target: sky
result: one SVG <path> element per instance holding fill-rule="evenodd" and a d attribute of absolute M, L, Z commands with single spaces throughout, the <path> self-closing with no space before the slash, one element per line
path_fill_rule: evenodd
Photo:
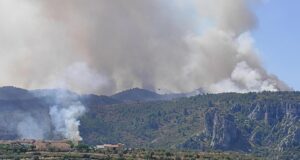
<path fill-rule="evenodd" d="M 258 20 L 258 24 L 257 28 L 253 32 L 253 36 L 255 40 L 255 46 L 259 49 L 262 60 L 264 65 L 269 72 L 274 74 L 284 81 L 290 86 L 296 90 L 300 90 L 300 75 L 299 73 L 300 65 L 299 61 L 300 57 L 300 16 L 300 1 L 296 0 L 290 0 L 286 1 L 280 0 L 270 0 L 264 4 L 254 9 Z"/>

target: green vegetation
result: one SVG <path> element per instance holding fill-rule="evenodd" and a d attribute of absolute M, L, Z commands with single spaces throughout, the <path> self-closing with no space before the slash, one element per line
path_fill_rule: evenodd
<path fill-rule="evenodd" d="M 81 133 L 86 143 L 91 144 L 116 143 L 124 143 L 128 147 L 136 148 L 173 149 L 179 149 L 203 151 L 215 151 L 217 150 L 255 153 L 262 156 L 269 156 L 275 152 L 284 155 L 286 152 L 299 149 L 298 132 L 300 125 L 299 120 L 300 114 L 299 110 L 300 106 L 300 92 L 264 92 L 262 93 L 255 93 L 239 94 L 235 93 L 211 94 L 204 95 L 188 98 L 183 98 L 169 101 L 136 102 L 102 106 L 94 106 L 89 108 L 89 112 L 81 119 Z M 225 140 L 216 138 L 211 135 L 207 135 L 208 123 L 206 119 L 212 113 L 212 126 L 215 113 L 213 112 L 217 112 L 218 126 L 226 125 L 225 131 L 235 130 L 236 136 L 240 136 L 240 143 L 235 143 L 233 138 L 230 143 Z M 223 130 L 219 130 L 217 137 L 221 137 L 226 134 Z M 212 142 L 219 143 L 219 145 L 212 146 Z"/>
<path fill-rule="evenodd" d="M 91 149 L 83 151 L 82 147 L 86 149 L 87 145 L 77 146 L 81 149 L 76 149 L 70 152 L 66 152 L 34 151 L 11 152 L 6 148 L 13 148 L 17 146 L 11 146 L 1 145 L 0 152 L 0 159 L 17 159 L 21 160 L 26 159 L 49 159 L 53 160 L 72 159 L 91 159 L 114 160 L 134 160 L 138 159 L 143 160 L 143 159 L 156 160 L 191 160 L 195 159 L 200 160 L 211 160 L 220 159 L 229 160 L 233 159 L 248 160 L 255 160 L 260 158 L 247 154 L 243 154 L 232 152 L 198 152 L 187 151 L 185 152 L 181 151 L 169 150 L 157 150 L 135 149 L 126 149 L 118 151 L 116 150 L 99 150 Z M 87 147 L 91 148 L 90 146 Z"/>

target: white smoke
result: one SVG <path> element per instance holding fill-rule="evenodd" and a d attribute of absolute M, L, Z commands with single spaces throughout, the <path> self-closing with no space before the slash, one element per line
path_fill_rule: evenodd
<path fill-rule="evenodd" d="M 154 90 L 158 88 L 178 92 L 189 92 L 198 88 L 203 88 L 210 92 L 225 92 L 232 91 L 243 92 L 269 90 L 273 91 L 284 90 L 290 90 L 290 88 L 277 78 L 266 71 L 259 59 L 259 53 L 254 46 L 254 41 L 251 37 L 251 31 L 257 27 L 256 17 L 249 8 L 249 3 L 256 0 L 171 0 L 167 1 L 157 0 L 128 0 L 124 1 L 112 0 L 54 0 L 48 1 L 32 0 L 28 1 L 16 0 L 1 0 L 0 5 L 0 85 L 15 85 L 27 88 L 41 88 L 59 86 L 63 82 L 67 88 L 80 92 L 90 92 L 102 94 L 109 94 L 117 91 L 135 87 L 139 87 Z"/>
<path fill-rule="evenodd" d="M 83 139 L 80 137 L 79 129 L 80 121 L 77 119 L 85 113 L 85 107 L 79 102 L 76 103 L 69 105 L 71 106 L 65 107 L 53 106 L 50 108 L 50 112 L 51 120 L 54 126 L 56 134 L 63 135 L 64 139 L 65 138 L 70 140 L 79 141 Z"/>
<path fill-rule="evenodd" d="M 37 120 L 30 116 L 27 115 L 23 117 L 25 118 L 17 124 L 17 131 L 20 137 L 20 138 L 25 139 L 44 139 L 46 134 L 47 130 L 44 130 L 44 127 L 41 126 Z"/>
<path fill-rule="evenodd" d="M 247 92 L 252 91 L 256 92 L 267 91 L 276 91 L 280 90 L 277 86 L 277 82 L 270 78 L 264 79 L 263 79 L 262 75 L 259 70 L 254 69 L 249 67 L 247 63 L 244 61 L 239 63 L 238 63 L 234 70 L 233 71 L 230 78 L 228 79 L 222 80 L 222 81 L 211 86 L 212 93 L 213 92 Z M 274 79 L 276 79 L 275 76 Z"/>
<path fill-rule="evenodd" d="M 30 104 L 21 104 L 15 101 L 13 105 L 9 104 L 2 104 L 1 106 L 0 119 L 0 130 L 3 131 L 10 133 L 10 134 L 22 139 L 46 139 L 50 137 L 51 133 L 51 125 L 48 112 L 47 109 L 43 108 L 43 106 L 32 106 L 29 101 L 28 103 Z M 13 137 L 8 137 L 11 138 Z"/>
<path fill-rule="evenodd" d="M 251 91 L 253 92 L 270 91 L 274 91 L 291 90 L 286 85 L 275 76 L 267 73 L 262 66 L 258 57 L 256 53 L 258 53 L 257 48 L 256 50 L 254 46 L 254 41 L 251 37 L 250 33 L 246 33 L 242 34 L 238 37 L 232 41 L 232 46 L 236 52 L 235 59 L 236 59 L 236 63 L 234 67 L 231 72 L 229 77 L 222 80 L 209 86 L 208 90 L 214 93 L 227 92 L 247 92 Z"/>
<path fill-rule="evenodd" d="M 79 132 L 80 118 L 85 112 L 86 108 L 80 103 L 80 95 L 63 89 L 39 90 L 29 91 L 12 87 L 1 88 L 1 97 L 0 130 L 4 139 L 13 139 L 17 138 L 22 139 L 44 139 L 48 140 L 57 139 L 67 139 L 77 141 L 83 140 L 82 139 Z M 17 95 L 16 97 L 12 97 L 9 95 Z"/>
<path fill-rule="evenodd" d="M 16 101 L 8 102 L 8 104 L 3 103 L 1 107 L 0 118 L 0 129 L 2 133 L 5 132 L 10 133 L 7 135 L 12 135 L 9 139 L 15 138 L 26 139 L 44 139 L 48 140 L 55 139 L 67 139 L 75 141 L 79 141 L 83 139 L 80 136 L 79 130 L 80 122 L 80 117 L 83 116 L 86 111 L 85 105 L 82 105 L 77 94 L 65 90 L 59 89 L 54 90 L 45 90 L 37 92 L 34 92 L 33 97 L 37 96 L 36 98 L 29 102 L 25 100 L 20 102 Z"/>
<path fill-rule="evenodd" d="M 82 62 L 75 62 L 65 68 L 61 73 L 56 76 L 50 78 L 51 80 L 48 85 L 52 87 L 53 88 L 57 88 L 57 87 L 61 88 L 74 89 L 84 93 L 94 93 L 98 91 L 100 88 L 100 90 L 104 89 L 104 91 L 109 84 L 109 81 L 106 76 L 105 76 L 90 68 L 86 63 Z M 73 87 L 76 86 L 75 88 Z"/>
<path fill-rule="evenodd" d="M 86 110 L 86 109 L 84 105 L 79 101 L 79 96 L 76 94 L 67 90 L 63 89 L 57 89 L 52 95 L 54 99 L 54 105 L 49 107 L 49 113 L 51 124 L 54 128 L 53 132 L 54 138 L 63 138 L 68 139 L 74 141 L 78 141 L 82 140 L 79 130 L 80 123 L 79 118 L 85 114 Z"/>

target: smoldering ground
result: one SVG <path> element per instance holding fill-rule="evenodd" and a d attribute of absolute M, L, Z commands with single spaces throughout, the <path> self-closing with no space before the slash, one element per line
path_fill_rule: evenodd
<path fill-rule="evenodd" d="M 1 85 L 14 85 L 27 88 L 64 87 L 83 93 L 109 94 L 121 90 L 134 87 L 140 87 L 154 90 L 159 88 L 176 92 L 186 92 L 199 88 L 203 88 L 209 92 L 226 92 L 230 91 L 243 92 L 268 90 L 273 91 L 291 89 L 275 76 L 268 73 L 264 68 L 260 60 L 250 32 L 257 27 L 256 18 L 249 8 L 249 3 L 255 1 L 247 0 L 129 0 L 124 1 L 110 0 L 52 0 L 46 1 L 32 0 L 28 1 L 16 0 L 1 0 L 0 5 L 0 81 Z"/>

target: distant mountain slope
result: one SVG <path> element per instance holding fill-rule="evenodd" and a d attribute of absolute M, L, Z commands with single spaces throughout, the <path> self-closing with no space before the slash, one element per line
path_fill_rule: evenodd
<path fill-rule="evenodd" d="M 127 90 L 126 90 L 116 94 L 112 96 L 111 97 L 118 100 L 123 101 L 150 101 L 159 100 L 163 99 L 163 96 L 154 92 L 148 90 L 136 88 L 131 89 Z"/>
<path fill-rule="evenodd" d="M 122 91 L 111 96 L 107 96 L 103 95 L 100 96 L 92 94 L 80 95 L 74 92 L 68 90 L 62 89 L 49 89 L 27 90 L 15 87 L 10 86 L 6 87 L 0 87 L 0 100 L 10 100 L 40 98 L 51 98 L 53 99 L 57 98 L 66 97 L 77 100 L 79 99 L 86 102 L 88 101 L 92 101 L 100 105 L 114 104 L 119 103 L 139 101 L 149 101 L 164 100 L 168 100 L 195 95 L 200 92 L 198 90 L 194 92 L 189 93 L 167 94 L 162 95 L 145 89 L 135 88 Z"/>
<path fill-rule="evenodd" d="M 92 94 L 88 94 L 90 95 L 83 95 L 80 97 L 80 101 L 87 106 L 93 106 L 97 105 L 95 106 L 104 105 L 109 105 L 122 103 L 122 101 L 106 96 L 100 96 Z"/>
<path fill-rule="evenodd" d="M 9 100 L 20 99 L 18 100 L 31 99 L 35 97 L 28 91 L 24 89 L 14 87 L 10 86 L 6 86 L 8 87 L 1 87 L 0 90 L 0 100 Z"/>
<path fill-rule="evenodd" d="M 69 97 L 78 98 L 80 95 L 76 93 L 69 90 L 63 89 L 38 89 L 36 90 L 31 90 L 30 93 L 31 93 L 36 97 L 63 97 L 61 96 Z"/>
<path fill-rule="evenodd" d="M 184 93 L 177 93 L 161 94 L 155 93 L 155 92 L 144 89 L 136 88 L 132 88 L 134 89 L 129 89 L 115 94 L 110 97 L 112 98 L 121 101 L 125 102 L 144 101 L 149 101 L 166 100 L 170 100 L 185 97 L 189 97 L 193 96 L 200 95 L 204 94 L 204 91 L 200 89 L 196 90 L 192 92 Z"/>

